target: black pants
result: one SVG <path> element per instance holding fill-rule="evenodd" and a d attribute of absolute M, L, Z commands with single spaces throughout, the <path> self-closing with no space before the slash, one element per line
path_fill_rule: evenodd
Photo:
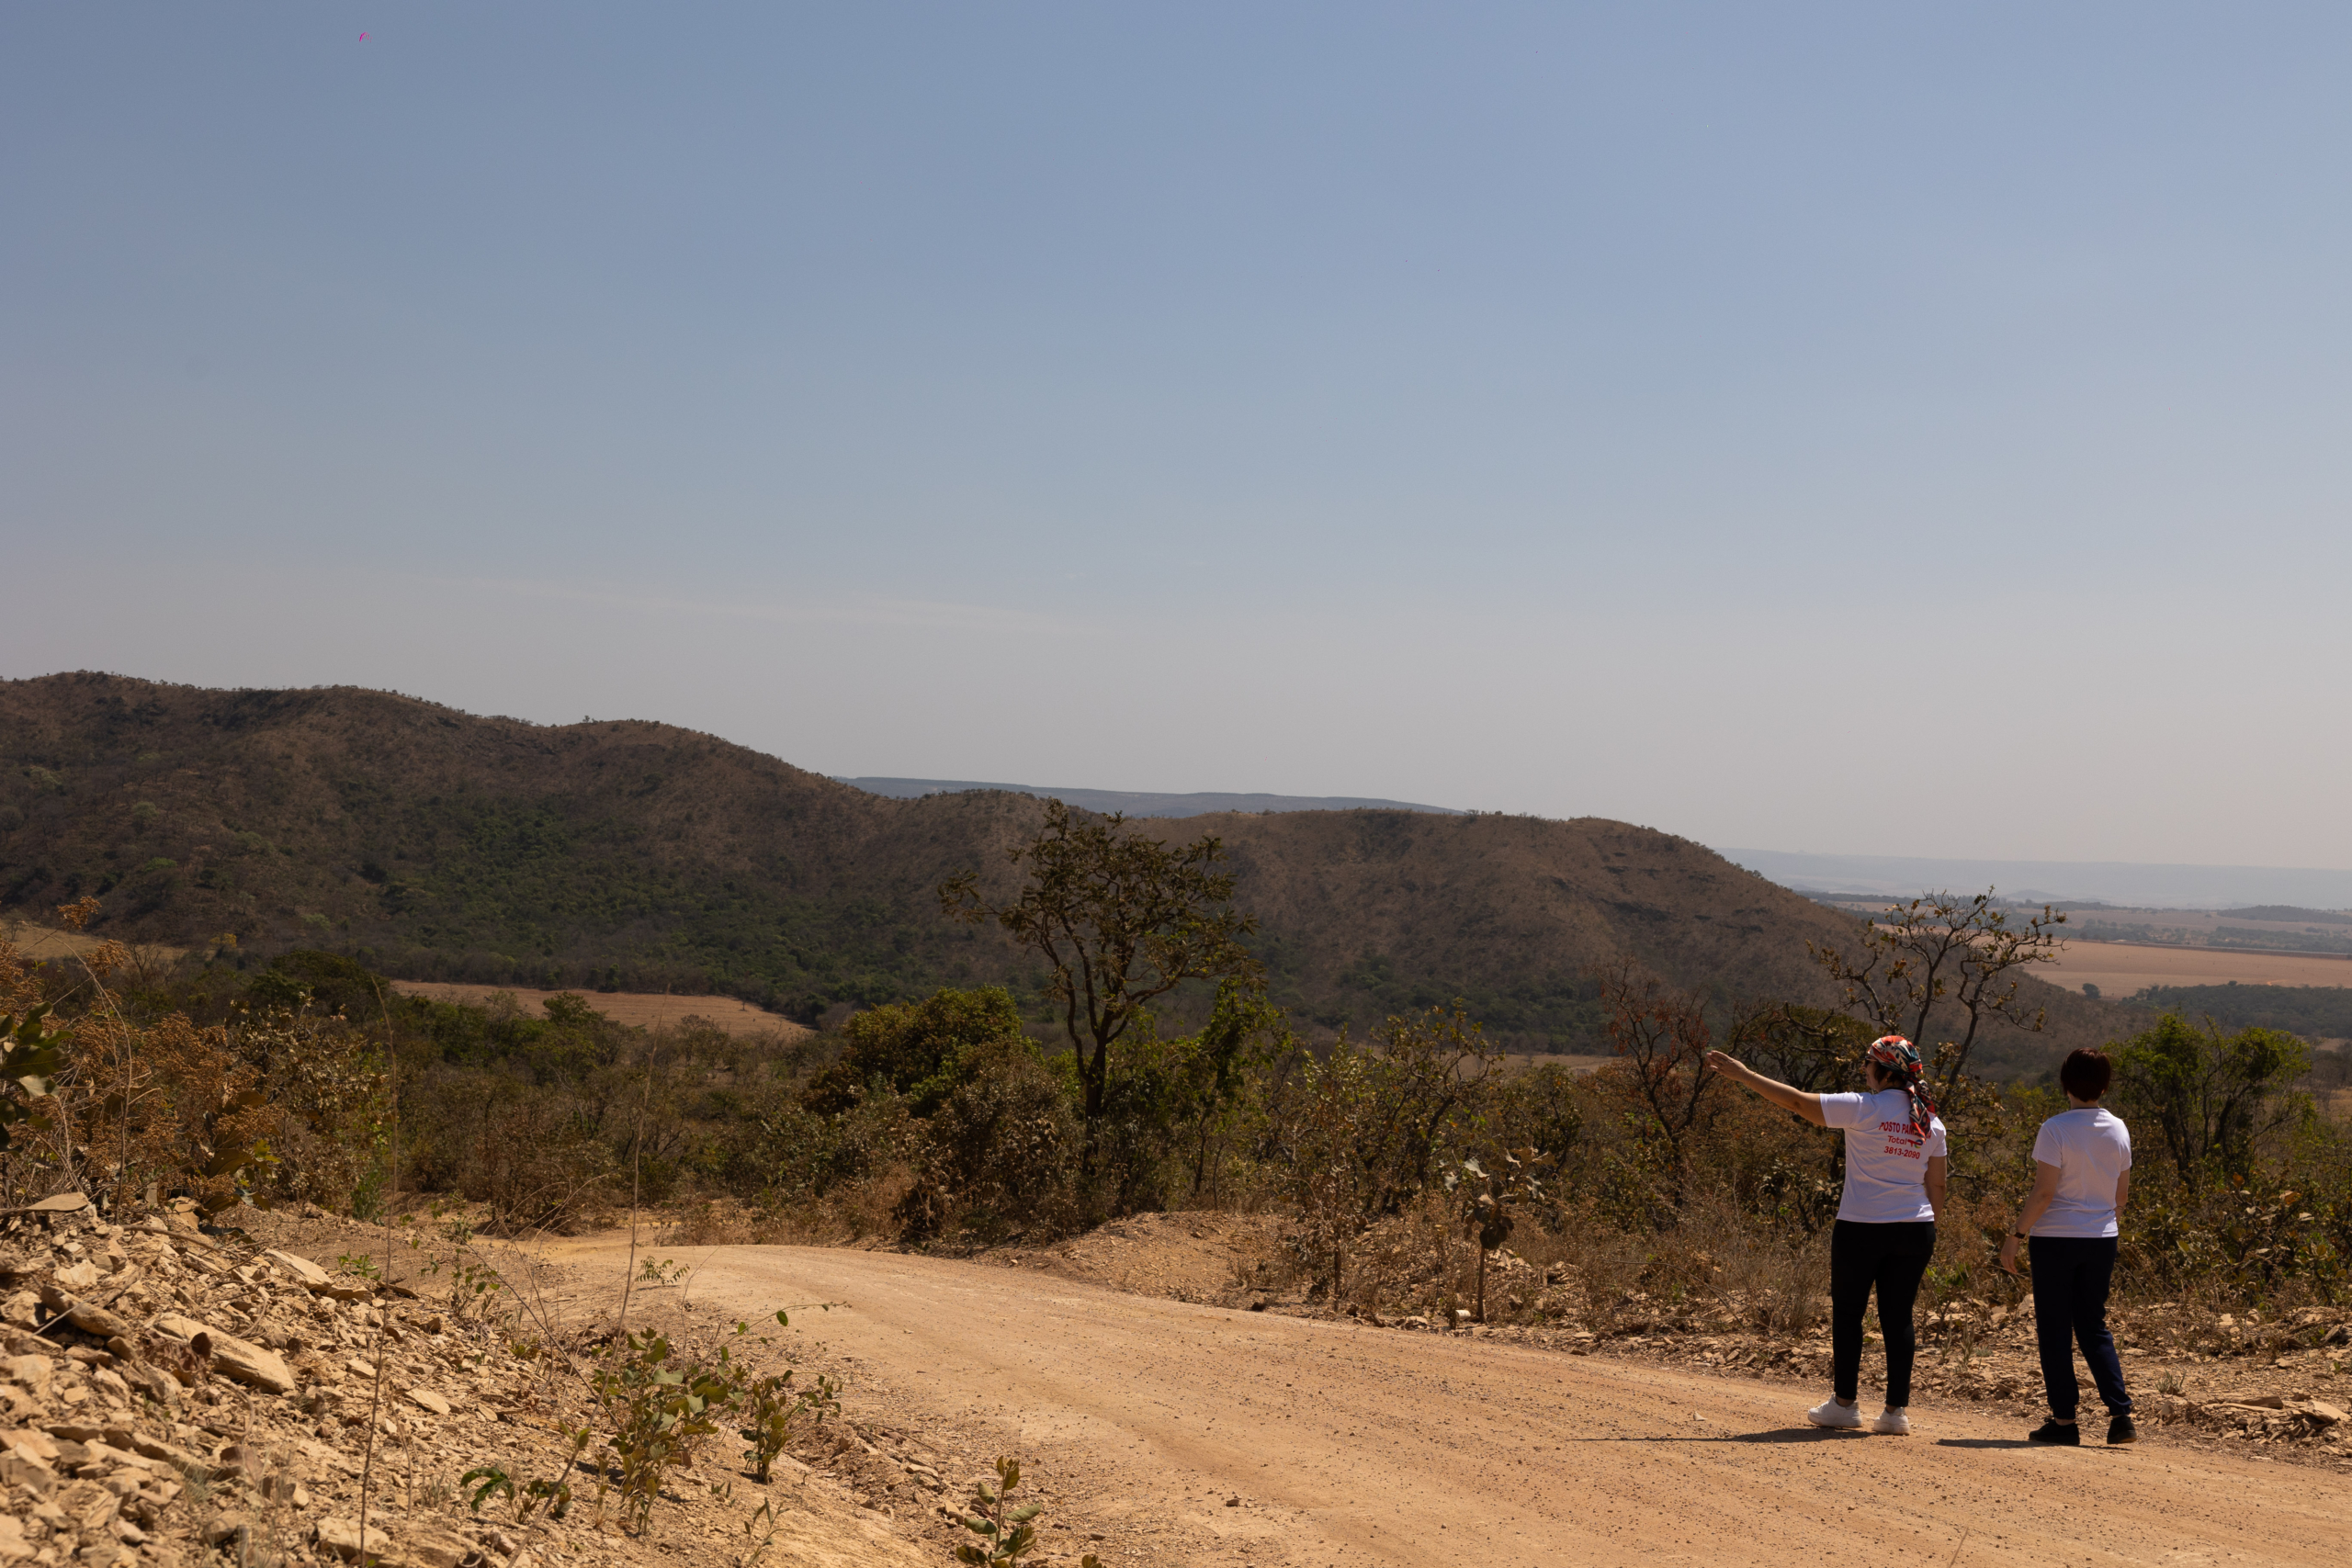
<path fill-rule="evenodd" d="M 1885 1404 L 1891 1407 L 1907 1407 L 1917 1344 L 1913 1318 L 1915 1299 L 1936 1245 L 1936 1227 L 1932 1221 L 1894 1224 L 1871 1224 L 1838 1220 L 1834 1225 L 1831 1249 L 1834 1393 L 1849 1404 L 1856 1400 L 1863 1335 L 1863 1319 L 1872 1289 L 1876 1289 L 1887 1364 Z"/>
<path fill-rule="evenodd" d="M 2064 1420 L 2075 1416 L 2080 1391 L 2072 1351 L 2078 1341 L 2098 1391 L 2110 1413 L 2124 1414 L 2132 1408 L 2105 1314 L 2119 1246 L 2116 1237 L 2033 1237 L 2028 1241 L 2040 1357 L 2052 1415 Z"/>

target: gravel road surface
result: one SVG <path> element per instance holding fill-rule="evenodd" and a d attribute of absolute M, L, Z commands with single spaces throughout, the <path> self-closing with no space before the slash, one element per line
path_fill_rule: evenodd
<path fill-rule="evenodd" d="M 845 1374 L 845 1400 L 910 1429 L 952 1432 L 969 1453 L 1019 1452 L 1049 1495 L 1048 1562 L 1095 1550 L 1105 1562 L 1295 1568 L 1374 1564 L 1878 1563 L 2103 1565 L 2352 1562 L 2352 1484 L 2312 1467 L 2170 1448 L 2159 1431 L 2131 1449 L 2068 1450 L 2029 1450 L 2021 1421 L 1972 1408 L 1917 1407 L 1910 1438 L 1824 1433 L 1803 1424 L 1804 1395 L 1784 1384 L 1716 1378 L 1487 1341 L 1197 1306 L 1102 1291 L 1000 1266 L 835 1249 L 744 1247 L 659 1249 L 699 1268 L 688 1290 L 695 1303 L 756 1321 L 778 1305 L 838 1299 L 847 1307 L 793 1319 L 808 1358 Z M 620 1271 L 626 1245 L 600 1237 L 554 1249 L 593 1277 Z"/>

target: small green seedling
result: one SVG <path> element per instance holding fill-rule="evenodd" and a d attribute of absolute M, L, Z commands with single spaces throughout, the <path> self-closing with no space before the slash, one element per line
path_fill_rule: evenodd
<path fill-rule="evenodd" d="M 488 1500 L 502 1494 L 512 1502 L 515 1496 L 515 1491 L 511 1480 L 503 1471 L 494 1467 L 481 1467 L 465 1472 L 460 1479 L 460 1488 L 472 1487 L 469 1502 L 469 1511 L 478 1514 Z"/>
<path fill-rule="evenodd" d="M 992 1489 L 984 1480 L 975 1483 L 970 1512 L 964 1519 L 965 1527 L 981 1539 L 978 1543 L 965 1542 L 956 1547 L 957 1562 L 979 1568 L 1011 1568 L 1035 1551 L 1037 1544 L 1034 1520 L 1042 1511 L 1041 1504 L 1013 1504 L 1010 1499 L 1022 1482 L 1019 1461 L 1006 1456 L 995 1463 L 999 1484 Z M 1101 1568 L 1096 1555 L 1088 1552 L 1081 1561 L 1080 1568 Z"/>

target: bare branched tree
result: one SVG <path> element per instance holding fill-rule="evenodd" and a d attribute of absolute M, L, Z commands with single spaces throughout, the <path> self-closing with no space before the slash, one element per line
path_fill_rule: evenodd
<path fill-rule="evenodd" d="M 1717 1077 L 1703 1068 L 1702 1059 L 1713 1042 L 1699 998 L 1676 992 L 1631 960 L 1621 960 L 1599 973 L 1602 1003 L 1608 1010 L 1607 1031 L 1617 1055 L 1625 1062 L 1634 1089 L 1665 1142 L 1678 1173 L 1687 1163 L 1686 1139 L 1709 1106 Z"/>
<path fill-rule="evenodd" d="M 1766 1005 L 1746 1015 L 1737 1027 L 1739 1053 L 1744 1060 L 1770 1077 L 1805 1092 L 1829 1092 L 1850 1087 L 1859 1080 L 1867 1047 L 1878 1031 L 1870 1022 L 1836 1010 L 1783 1002 Z"/>
<path fill-rule="evenodd" d="M 1865 923 L 1853 955 L 1838 946 L 1808 942 L 1808 951 L 1843 988 L 1846 1002 L 1885 1032 L 1900 1033 L 1922 1047 L 1933 1010 L 1949 1001 L 1967 1021 L 1960 1040 L 1942 1042 L 1934 1054 L 1935 1088 L 1939 1100 L 1960 1080 L 1983 1023 L 2000 1016 L 2020 1028 L 2039 1032 L 2046 1022 L 2046 1009 L 2026 1015 L 2017 1002 L 2021 979 L 2033 964 L 2054 962 L 2062 943 L 2057 929 L 2067 918 L 2048 906 L 2022 925 L 2012 924 L 2009 912 L 1996 907 L 1990 889 L 1969 899 L 1946 892 L 1923 897 Z"/>

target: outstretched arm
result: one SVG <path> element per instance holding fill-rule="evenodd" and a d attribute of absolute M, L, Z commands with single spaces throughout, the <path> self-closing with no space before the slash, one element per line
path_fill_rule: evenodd
<path fill-rule="evenodd" d="M 1826 1125 L 1820 1094 L 1805 1092 L 1760 1075 L 1721 1051 L 1709 1051 L 1705 1057 L 1706 1065 L 1715 1072 L 1776 1105 L 1792 1111 L 1816 1125 Z"/>

